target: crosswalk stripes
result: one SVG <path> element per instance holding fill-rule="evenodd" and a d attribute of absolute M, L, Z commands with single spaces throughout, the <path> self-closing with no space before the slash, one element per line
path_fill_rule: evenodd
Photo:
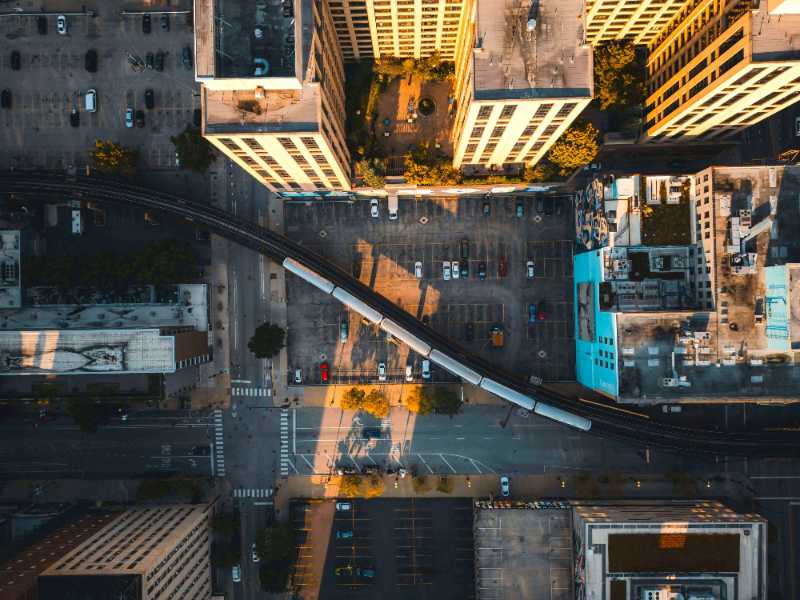
<path fill-rule="evenodd" d="M 280 468 L 281 476 L 288 476 L 289 472 L 288 441 L 288 433 L 289 426 L 288 417 L 289 409 L 282 409 L 280 417 L 280 434 L 281 438 L 280 449 Z"/>
<path fill-rule="evenodd" d="M 238 498 L 268 498 L 272 496 L 273 492 L 273 488 L 266 488 L 244 489 L 238 488 L 233 490 L 233 497 Z"/>
<path fill-rule="evenodd" d="M 216 475 L 219 477 L 225 477 L 226 474 L 224 456 L 224 437 L 222 411 L 218 409 L 213 412 L 214 428 L 214 439 L 215 457 Z"/>
<path fill-rule="evenodd" d="M 271 388 L 236 387 L 231 387 L 231 396 L 256 397 L 266 397 L 271 396 Z"/>

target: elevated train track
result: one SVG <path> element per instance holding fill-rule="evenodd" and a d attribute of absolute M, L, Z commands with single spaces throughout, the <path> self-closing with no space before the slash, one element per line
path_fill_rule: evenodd
<path fill-rule="evenodd" d="M 21 194 L 35 198 L 54 197 L 118 203 L 167 212 L 208 227 L 213 232 L 270 257 L 296 273 L 305 269 L 307 282 L 318 276 L 315 285 L 361 313 L 387 331 L 393 331 L 441 366 L 454 373 L 460 370 L 465 380 L 476 379 L 485 389 L 531 409 L 542 415 L 568 423 L 592 434 L 650 447 L 733 456 L 800 456 L 800 434 L 792 431 L 766 431 L 747 433 L 731 433 L 680 427 L 647 419 L 634 413 L 560 394 L 544 386 L 534 386 L 470 353 L 314 252 L 278 234 L 248 222 L 222 210 L 173 195 L 109 179 L 81 176 L 67 178 L 64 174 L 33 172 L 0 173 L 0 194 Z"/>

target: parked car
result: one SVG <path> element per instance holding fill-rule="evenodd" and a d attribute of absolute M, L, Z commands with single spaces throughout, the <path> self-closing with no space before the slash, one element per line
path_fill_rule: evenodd
<path fill-rule="evenodd" d="M 510 496 L 510 479 L 506 476 L 501 476 L 500 481 L 501 493 L 502 497 L 506 497 Z"/>
<path fill-rule="evenodd" d="M 424 359 L 421 364 L 421 373 L 423 379 L 431 379 L 430 362 L 428 359 Z"/>
<path fill-rule="evenodd" d="M 451 278 L 451 265 L 450 261 L 443 261 L 442 265 L 443 277 L 444 281 L 449 281 Z"/>
<path fill-rule="evenodd" d="M 465 337 L 466 341 L 473 341 L 474 339 L 474 325 L 472 322 L 468 322 L 465 326 Z"/>
<path fill-rule="evenodd" d="M 349 322 L 347 318 L 344 318 L 340 324 L 340 343 L 346 343 L 349 333 Z"/>
<path fill-rule="evenodd" d="M 74 106 L 70 114 L 70 125 L 73 127 L 79 127 L 80 121 L 79 113 L 77 109 Z"/>
<path fill-rule="evenodd" d="M 353 571 L 353 569 L 351 565 L 345 565 L 347 566 L 340 567 L 336 567 L 335 570 L 335 574 L 336 576 L 347 575 L 352 575 Z"/>
<path fill-rule="evenodd" d="M 327 383 L 329 379 L 329 364 L 326 362 L 322 362 L 320 365 L 320 375 L 322 383 Z"/>
<path fill-rule="evenodd" d="M 537 320 L 537 305 L 534 303 L 530 303 L 528 306 L 528 323 L 531 324 L 535 323 Z"/>
<path fill-rule="evenodd" d="M 40 35 L 46 35 L 48 32 L 48 24 L 46 16 L 37 16 L 37 30 Z"/>
<path fill-rule="evenodd" d="M 251 559 L 253 563 L 259 563 L 260 561 L 260 557 L 257 551 L 256 545 L 255 541 L 251 547 Z"/>
<path fill-rule="evenodd" d="M 486 278 L 486 263 L 484 262 L 480 262 L 478 266 L 478 275 L 480 280 L 485 280 Z"/>
<path fill-rule="evenodd" d="M 460 243 L 460 258 L 465 261 L 469 259 L 469 243 L 468 239 L 462 239 Z"/>
<path fill-rule="evenodd" d="M 506 277 L 508 273 L 508 264 L 507 259 L 504 255 L 499 258 L 498 272 L 500 277 Z"/>
<path fill-rule="evenodd" d="M 155 54 L 155 62 L 154 67 L 156 71 L 163 71 L 164 67 L 165 53 L 160 50 Z"/>
<path fill-rule="evenodd" d="M 407 364 L 405 368 L 405 378 L 406 382 L 412 382 L 414 378 L 413 375 L 413 369 L 411 365 Z"/>
<path fill-rule="evenodd" d="M 521 197 L 516 200 L 516 211 L 515 213 L 517 218 L 522 218 L 524 215 L 524 201 Z"/>
<path fill-rule="evenodd" d="M 68 32 L 68 26 L 67 19 L 65 15 L 57 15 L 57 30 L 58 34 L 62 35 L 66 35 Z"/>
<path fill-rule="evenodd" d="M 170 19 L 169 14 L 165 13 L 162 13 L 160 19 L 161 29 L 166 32 L 170 31 Z"/>
<path fill-rule="evenodd" d="M 300 368 L 296 368 L 298 369 L 295 369 L 294 379 L 294 383 L 297 384 L 301 384 L 302 382 L 302 371 Z"/>
<path fill-rule="evenodd" d="M 488 201 L 484 201 L 482 205 L 482 211 L 484 216 L 486 217 L 490 216 L 491 212 L 491 206 L 489 202 Z"/>
<path fill-rule="evenodd" d="M 97 102 L 98 98 L 97 93 L 95 89 L 90 89 L 85 92 L 84 98 L 84 107 L 87 112 L 96 112 L 97 108 Z"/>
<path fill-rule="evenodd" d="M 387 380 L 386 369 L 386 364 L 382 362 L 380 362 L 377 367 L 378 377 L 379 381 L 384 382 Z"/>
<path fill-rule="evenodd" d="M 421 279 L 423 275 L 422 261 L 416 261 L 415 263 L 414 270 L 415 276 L 417 279 Z"/>
<path fill-rule="evenodd" d="M 348 511 L 352 509 L 352 504 L 349 502 L 337 502 L 335 505 L 335 509 L 338 511 Z"/>
<path fill-rule="evenodd" d="M 85 71 L 93 73 L 97 71 L 98 59 L 97 52 L 93 49 L 89 49 L 85 55 Z"/>
<path fill-rule="evenodd" d="M 372 218 L 378 218 L 379 216 L 379 207 L 378 200 L 374 198 L 370 200 L 370 214 Z"/>
<path fill-rule="evenodd" d="M 6 109 L 10 109 L 12 106 L 12 92 L 8 89 L 4 89 L 0 94 L 0 107 Z"/>
<path fill-rule="evenodd" d="M 528 260 L 526 263 L 526 275 L 528 279 L 534 279 L 535 275 L 535 265 L 533 260 Z"/>
<path fill-rule="evenodd" d="M 353 531 L 337 531 L 336 534 L 336 539 L 349 539 L 353 538 Z"/>
<path fill-rule="evenodd" d="M 191 70 L 193 67 L 193 62 L 192 51 L 190 47 L 187 46 L 182 49 L 182 61 L 183 65 L 187 70 Z"/>
<path fill-rule="evenodd" d="M 142 20 L 142 30 L 143 34 L 151 34 L 151 16 L 148 14 L 144 14 Z"/>
<path fill-rule="evenodd" d="M 238 565 L 236 565 L 232 567 L 232 578 L 234 583 L 238 583 L 241 582 L 241 567 Z"/>
<path fill-rule="evenodd" d="M 19 51 L 15 50 L 11 52 L 11 70 L 17 71 L 21 69 L 21 56 Z"/>
<path fill-rule="evenodd" d="M 154 91 L 151 89 L 147 89 L 144 95 L 145 101 L 145 105 L 147 109 L 153 109 L 155 104 L 154 101 Z"/>
<path fill-rule="evenodd" d="M 145 62 L 145 67 L 148 69 L 153 69 L 154 67 L 154 55 L 151 51 L 146 53 Z"/>
<path fill-rule="evenodd" d="M 544 210 L 544 200 L 542 196 L 538 196 L 536 200 L 536 209 L 537 213 L 542 213 Z"/>
<path fill-rule="evenodd" d="M 453 261 L 452 264 L 452 278 L 455 279 L 459 279 L 460 277 L 460 265 L 458 261 Z"/>
<path fill-rule="evenodd" d="M 538 301 L 537 320 L 542 321 L 547 320 L 546 305 L 545 300 Z"/>
<path fill-rule="evenodd" d="M 264 58 L 258 57 L 253 59 L 254 71 L 254 76 L 259 77 L 266 77 L 269 73 L 269 62 Z"/>
<path fill-rule="evenodd" d="M 367 569 L 355 568 L 355 575 L 359 577 L 368 578 L 374 578 L 376 572 L 372 569 Z"/>
<path fill-rule="evenodd" d="M 135 111 L 135 123 L 138 128 L 144 128 L 145 126 L 145 114 L 142 110 L 139 110 Z"/>
<path fill-rule="evenodd" d="M 502 325 L 496 323 L 492 328 L 491 332 L 492 334 L 492 346 L 496 348 L 502 348 L 504 345 L 504 331 Z"/>
<path fill-rule="evenodd" d="M 366 427 L 362 429 L 362 437 L 366 439 L 379 439 L 382 435 L 382 430 L 378 427 Z"/>

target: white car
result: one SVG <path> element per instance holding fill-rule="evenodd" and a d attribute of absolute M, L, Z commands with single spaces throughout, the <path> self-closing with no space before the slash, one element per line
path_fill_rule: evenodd
<path fill-rule="evenodd" d="M 510 479 L 506 476 L 501 476 L 500 480 L 501 494 L 504 498 L 510 496 Z"/>
<path fill-rule="evenodd" d="M 125 124 L 126 128 L 134 128 L 134 112 L 133 108 L 127 108 L 125 114 Z"/>
<path fill-rule="evenodd" d="M 294 380 L 295 384 L 301 384 L 302 382 L 302 372 L 300 368 L 297 368 L 295 371 Z"/>
<path fill-rule="evenodd" d="M 451 265 L 450 261 L 443 261 L 442 265 L 443 273 L 443 279 L 448 282 L 451 278 Z"/>
<path fill-rule="evenodd" d="M 380 217 L 379 216 L 379 207 L 378 200 L 374 198 L 370 200 L 370 213 L 371 217 L 376 218 Z"/>
<path fill-rule="evenodd" d="M 532 260 L 528 260 L 526 264 L 526 274 L 528 279 L 534 279 L 535 275 L 535 270 L 534 261 Z"/>
<path fill-rule="evenodd" d="M 63 35 L 67 35 L 68 31 L 67 19 L 65 15 L 58 15 L 57 20 L 57 30 L 58 34 Z"/>
<path fill-rule="evenodd" d="M 232 578 L 234 583 L 238 583 L 241 582 L 241 567 L 238 565 L 236 565 L 232 567 Z"/>
<path fill-rule="evenodd" d="M 406 382 L 412 382 L 414 378 L 413 375 L 413 370 L 411 365 L 406 365 L 405 370 L 405 378 Z"/>
<path fill-rule="evenodd" d="M 386 365 L 382 362 L 378 364 L 378 377 L 379 381 L 384 382 L 387 380 L 386 369 Z"/>
<path fill-rule="evenodd" d="M 420 261 L 416 261 L 414 266 L 414 270 L 415 276 L 417 279 L 421 279 L 423 275 L 422 262 Z"/>
<path fill-rule="evenodd" d="M 427 359 L 423 359 L 422 364 L 421 371 L 423 380 L 424 379 L 430 379 L 431 375 L 430 368 L 430 361 Z"/>
<path fill-rule="evenodd" d="M 452 266 L 452 278 L 455 279 L 459 279 L 460 275 L 460 266 L 458 261 L 453 261 Z"/>
<path fill-rule="evenodd" d="M 351 510 L 352 506 L 351 503 L 347 502 L 337 502 L 335 505 L 336 510 L 339 511 L 347 511 Z"/>

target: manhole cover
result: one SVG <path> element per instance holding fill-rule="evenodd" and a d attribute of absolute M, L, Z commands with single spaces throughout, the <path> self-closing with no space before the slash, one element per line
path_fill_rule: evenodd
<path fill-rule="evenodd" d="M 547 354 L 547 352 L 543 350 L 541 350 L 537 353 L 540 358 L 546 358 Z"/>
<path fill-rule="evenodd" d="M 319 233 L 319 235 L 322 239 L 323 238 L 327 237 L 328 234 L 327 233 L 325 230 L 321 230 Z"/>
<path fill-rule="evenodd" d="M 420 223 L 424 225 L 425 223 L 426 225 L 428 221 L 428 217 L 426 216 L 422 216 L 419 220 Z"/>
<path fill-rule="evenodd" d="M 533 222 L 539 223 L 542 221 L 542 217 L 540 215 L 536 215 L 533 220 L 535 221 Z"/>
<path fill-rule="evenodd" d="M 323 353 L 319 355 L 319 359 L 322 363 L 323 362 L 327 360 L 327 355 L 324 353 Z"/>

